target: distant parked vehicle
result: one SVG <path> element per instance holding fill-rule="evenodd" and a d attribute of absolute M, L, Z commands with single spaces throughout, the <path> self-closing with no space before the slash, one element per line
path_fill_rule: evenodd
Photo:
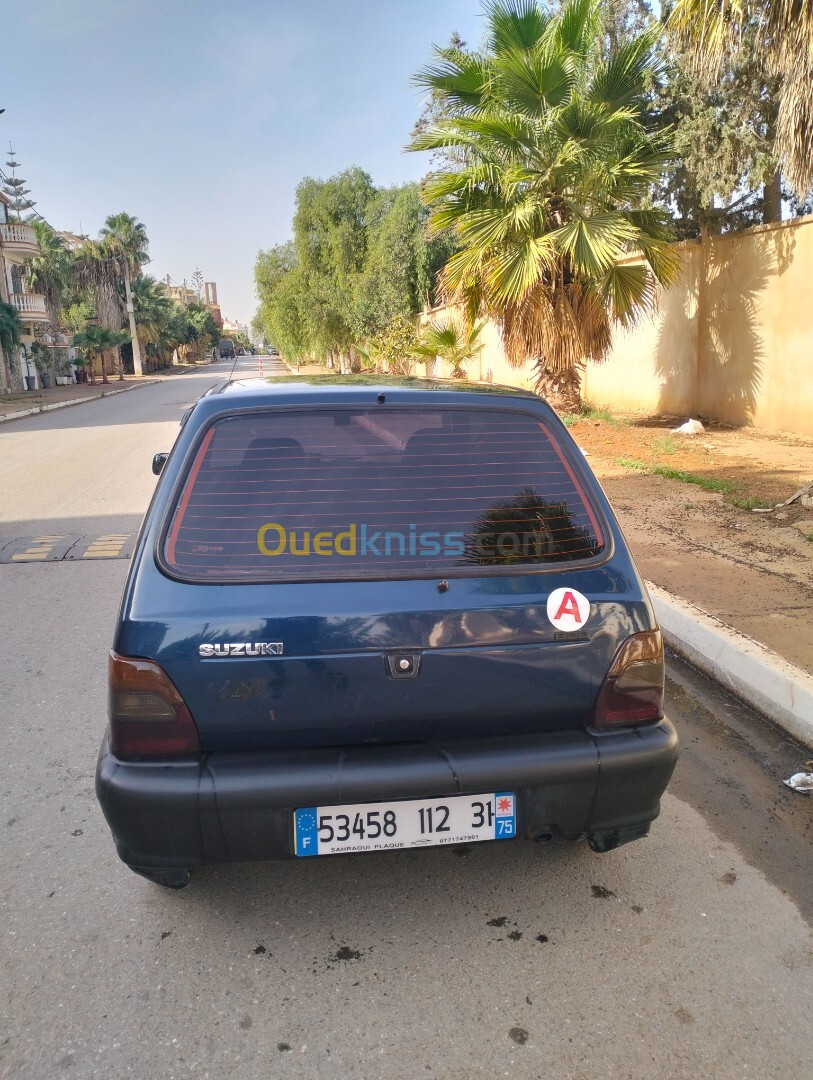
<path fill-rule="evenodd" d="M 221 358 L 235 358 L 235 348 L 234 341 L 230 339 L 220 339 L 218 346 L 218 351 Z"/>
<path fill-rule="evenodd" d="M 240 347 L 238 347 L 236 351 L 236 355 L 239 356 L 244 356 L 246 355 L 245 350 L 244 348 Z"/>

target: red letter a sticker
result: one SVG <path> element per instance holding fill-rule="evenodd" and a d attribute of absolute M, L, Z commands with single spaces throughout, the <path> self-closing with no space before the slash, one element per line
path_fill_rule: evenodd
<path fill-rule="evenodd" d="M 575 589 L 560 588 L 553 591 L 550 595 L 547 602 L 547 614 L 550 621 L 557 629 L 569 632 L 580 629 L 588 620 L 590 613 L 590 602 L 586 597 Z"/>

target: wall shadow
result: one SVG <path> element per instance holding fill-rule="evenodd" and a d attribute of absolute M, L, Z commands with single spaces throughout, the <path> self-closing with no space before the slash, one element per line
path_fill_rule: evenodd
<path fill-rule="evenodd" d="M 765 377 L 766 360 L 762 329 L 771 280 L 783 274 L 791 266 L 796 239 L 794 229 L 779 228 L 726 236 L 705 237 L 701 243 L 684 248 L 684 271 L 680 283 L 662 296 L 662 317 L 658 333 L 654 365 L 661 384 L 658 412 L 704 416 L 736 426 L 751 424 Z"/>

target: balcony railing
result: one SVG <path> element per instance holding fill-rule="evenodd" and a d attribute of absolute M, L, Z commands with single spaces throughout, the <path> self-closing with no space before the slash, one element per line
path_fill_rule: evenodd
<path fill-rule="evenodd" d="M 12 304 L 15 306 L 22 317 L 37 320 L 48 318 L 45 298 L 43 295 L 31 293 L 12 293 L 10 297 Z"/>
<path fill-rule="evenodd" d="M 5 223 L 0 225 L 0 245 L 11 250 L 17 250 L 31 254 L 37 254 L 39 250 L 35 228 L 29 225 L 20 223 Z"/>

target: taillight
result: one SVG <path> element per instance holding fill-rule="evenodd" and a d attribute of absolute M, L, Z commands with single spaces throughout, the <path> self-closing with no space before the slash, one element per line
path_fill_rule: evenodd
<path fill-rule="evenodd" d="M 626 639 L 617 652 L 599 694 L 591 725 L 596 728 L 641 724 L 659 720 L 663 717 L 664 683 L 665 674 L 662 637 L 659 629 L 636 634 Z"/>
<path fill-rule="evenodd" d="M 200 743 L 195 723 L 185 703 L 172 682 L 160 666 L 149 660 L 123 657 L 111 651 L 109 659 L 109 713 L 112 755 L 123 760 L 150 758 L 177 758 L 200 754 Z"/>

